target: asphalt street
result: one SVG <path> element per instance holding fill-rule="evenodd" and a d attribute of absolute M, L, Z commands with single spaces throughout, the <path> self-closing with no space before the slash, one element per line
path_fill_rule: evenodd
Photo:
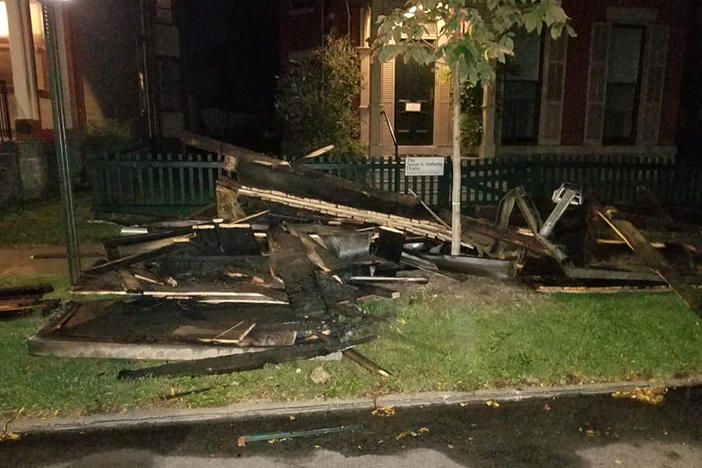
<path fill-rule="evenodd" d="M 262 420 L 168 426 L 145 429 L 27 435 L 18 440 L 0 442 L 0 467 L 89 467 L 93 468 L 180 467 L 331 467 L 336 468 L 377 467 L 662 467 L 702 468 L 702 388 L 687 388 L 669 391 L 660 405 L 608 396 L 563 398 L 513 403 L 486 402 L 437 408 L 397 410 L 392 414 L 348 413 L 309 417 L 285 417 Z M 318 435 L 319 429 L 329 429 L 335 433 Z M 269 433 L 286 433 L 277 437 Z"/>

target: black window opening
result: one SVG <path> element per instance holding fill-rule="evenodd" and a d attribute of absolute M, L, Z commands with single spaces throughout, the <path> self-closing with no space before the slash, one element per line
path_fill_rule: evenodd
<path fill-rule="evenodd" d="M 637 109 L 639 100 L 644 34 L 644 28 L 639 26 L 620 26 L 616 25 L 611 28 L 608 57 L 608 65 L 605 95 L 605 105 L 603 135 L 603 144 L 633 144 L 636 138 L 636 123 L 638 115 Z"/>
<path fill-rule="evenodd" d="M 320 2 L 318 0 L 290 0 L 290 13 L 310 13 L 314 11 L 315 4 Z"/>
<path fill-rule="evenodd" d="M 397 58 L 395 65 L 395 134 L 399 145 L 433 145 L 434 110 L 434 67 L 430 65 L 422 65 L 413 60 L 405 63 L 403 58 Z"/>
<path fill-rule="evenodd" d="M 502 129 L 501 138 L 503 144 L 536 144 L 538 140 L 538 122 L 541 82 L 541 51 L 542 41 L 541 36 L 535 33 L 528 34 L 523 31 L 519 31 L 514 38 L 514 58 L 509 58 L 504 68 L 502 110 Z"/>

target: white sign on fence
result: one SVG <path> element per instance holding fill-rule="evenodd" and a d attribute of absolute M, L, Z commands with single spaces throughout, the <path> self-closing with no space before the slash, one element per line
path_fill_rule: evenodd
<path fill-rule="evenodd" d="M 444 176 L 444 157 L 414 157 L 408 156 L 405 160 L 405 176 Z"/>

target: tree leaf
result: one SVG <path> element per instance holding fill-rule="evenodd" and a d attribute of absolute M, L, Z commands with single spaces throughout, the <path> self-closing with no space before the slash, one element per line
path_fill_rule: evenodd
<path fill-rule="evenodd" d="M 539 24 L 539 20 L 535 14 L 534 13 L 524 14 L 524 24 L 527 31 L 528 32 L 532 32 L 536 29 L 538 24 Z"/>
<path fill-rule="evenodd" d="M 559 38 L 560 37 L 562 33 L 563 25 L 561 24 L 557 24 L 553 26 L 552 26 L 550 30 L 551 37 L 555 40 Z"/>

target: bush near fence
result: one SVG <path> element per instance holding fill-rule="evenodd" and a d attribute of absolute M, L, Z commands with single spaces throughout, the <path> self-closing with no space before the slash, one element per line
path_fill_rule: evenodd
<path fill-rule="evenodd" d="M 595 195 L 603 202 L 635 202 L 637 186 L 644 185 L 666 205 L 702 207 L 702 164 L 676 163 L 643 157 L 632 160 L 630 156 L 596 155 L 564 155 L 536 155 L 477 160 L 464 160 L 462 166 L 462 201 L 466 206 L 495 203 L 511 188 L 522 184 L 533 197 L 550 197 L 553 190 L 566 181 L 582 184 L 586 196 Z M 217 177 L 223 172 L 221 155 L 192 153 L 184 154 L 159 154 L 142 152 L 125 154 L 91 156 L 88 163 L 93 191 L 94 209 L 99 212 L 131 213 L 170 216 L 185 213 L 212 201 Z M 450 207 L 451 163 L 446 157 L 444 176 L 405 177 L 404 172 L 404 155 L 397 158 L 332 158 L 325 156 L 312 161 L 308 165 L 333 175 L 364 183 L 382 191 L 414 192 L 432 206 Z"/>

